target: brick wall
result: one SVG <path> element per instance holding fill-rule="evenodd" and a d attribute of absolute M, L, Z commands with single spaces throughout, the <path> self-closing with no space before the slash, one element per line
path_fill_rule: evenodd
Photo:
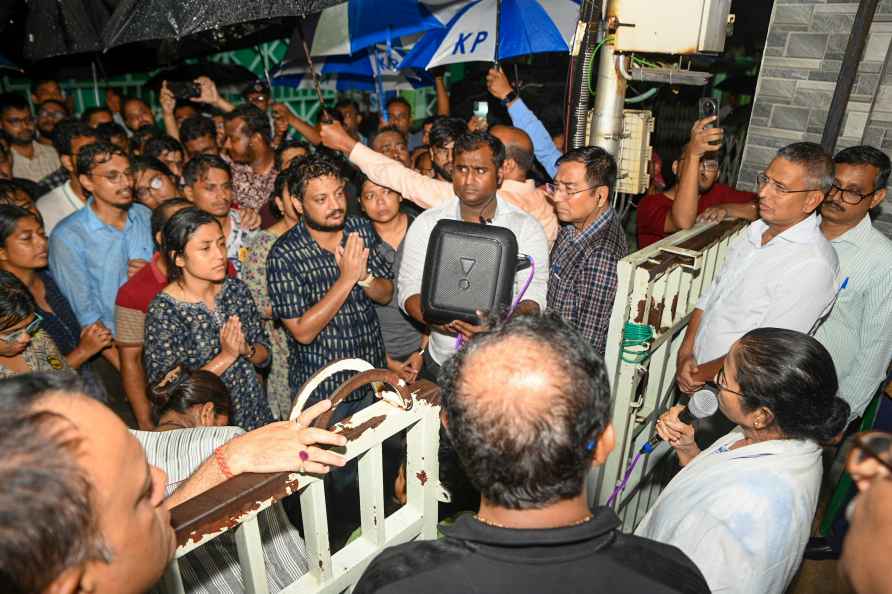
<path fill-rule="evenodd" d="M 756 174 L 766 168 L 777 148 L 802 139 L 819 143 L 843 56 L 859 2 L 837 2 L 817 0 L 775 0 L 766 43 L 738 184 L 741 189 L 754 190 Z M 878 5 L 843 122 L 836 150 L 858 144 L 871 144 L 892 155 L 892 0 L 881 0 Z M 892 238 L 892 195 L 883 204 L 883 213 L 876 221 L 877 226 Z"/>

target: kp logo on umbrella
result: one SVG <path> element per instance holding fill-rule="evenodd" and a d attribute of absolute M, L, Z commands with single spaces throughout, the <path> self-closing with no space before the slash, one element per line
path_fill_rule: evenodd
<path fill-rule="evenodd" d="M 400 68 L 428 69 L 448 64 L 473 61 L 499 61 L 532 53 L 559 52 L 566 53 L 569 49 L 579 16 L 579 0 L 475 0 L 463 6 L 448 22 L 444 28 L 427 31 L 401 63 Z M 496 38 L 499 46 L 496 55 Z"/>
<path fill-rule="evenodd" d="M 474 54 L 477 50 L 478 46 L 490 37 L 488 31 L 477 31 L 479 32 L 463 33 L 458 33 L 458 37 L 452 51 L 452 55 L 460 54 L 464 55 L 469 54 Z M 466 44 L 470 44 L 470 50 L 466 50 Z M 473 44 L 469 41 L 471 37 L 474 37 Z"/>

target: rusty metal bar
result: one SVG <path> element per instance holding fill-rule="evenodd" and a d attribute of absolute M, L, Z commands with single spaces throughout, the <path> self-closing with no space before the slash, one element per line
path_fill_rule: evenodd
<path fill-rule="evenodd" d="M 295 473 L 284 472 L 272 474 L 260 474 L 248 473 L 237 476 L 179 505 L 171 510 L 171 522 L 176 532 L 178 545 L 182 546 L 189 542 L 190 536 L 218 531 L 222 528 L 233 527 L 231 523 L 237 518 L 254 509 L 257 501 L 270 499 L 278 501 L 295 492 L 300 484 L 300 477 Z M 427 381 L 421 381 L 408 387 L 409 392 L 417 392 L 415 398 L 439 404 L 439 387 Z M 348 418 L 340 424 L 345 428 L 340 431 L 355 434 L 357 427 L 351 427 Z"/>
<path fill-rule="evenodd" d="M 834 152 L 851 91 L 854 84 L 857 71 L 866 44 L 869 31 L 879 0 L 860 0 L 845 51 L 822 135 L 821 144 L 828 153 Z"/>

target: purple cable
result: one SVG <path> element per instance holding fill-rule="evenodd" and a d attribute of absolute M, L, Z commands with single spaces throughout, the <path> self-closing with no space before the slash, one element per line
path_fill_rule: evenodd
<path fill-rule="evenodd" d="M 611 506 L 617 497 L 625 488 L 633 470 L 634 469 L 643 453 L 642 451 L 639 451 L 629 464 L 622 480 L 616 487 L 609 498 L 606 505 Z"/>
<path fill-rule="evenodd" d="M 533 256 L 528 256 L 530 263 L 531 271 L 524 285 L 521 290 L 518 294 L 514 301 L 508 314 L 509 319 L 522 299 L 525 293 L 528 289 L 533 279 L 535 272 L 535 262 Z"/>
<path fill-rule="evenodd" d="M 535 262 L 533 256 L 528 256 L 530 263 L 531 271 L 525 283 L 515 299 L 508 313 L 508 319 L 512 316 L 519 303 L 528 289 L 533 279 L 535 272 Z M 463 338 L 460 334 L 456 337 L 455 346 L 456 351 L 460 350 L 463 346 L 464 342 Z"/>

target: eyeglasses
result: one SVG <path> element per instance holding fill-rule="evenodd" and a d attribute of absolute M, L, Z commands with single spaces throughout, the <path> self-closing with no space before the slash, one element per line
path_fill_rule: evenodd
<path fill-rule="evenodd" d="M 731 389 L 726 385 L 724 384 L 725 376 L 724 367 L 721 367 L 714 381 L 708 380 L 703 383 L 708 388 L 712 389 L 717 395 L 719 391 L 723 390 L 739 396 L 744 396 L 743 393 Z"/>
<path fill-rule="evenodd" d="M 135 188 L 135 193 L 137 198 L 141 198 L 151 193 L 157 192 L 162 188 L 163 182 L 160 176 L 154 176 L 149 182 L 146 186 L 139 187 Z"/>
<path fill-rule="evenodd" d="M 568 190 L 567 185 L 560 182 L 546 184 L 546 191 L 549 195 L 562 194 L 566 196 L 570 196 L 599 188 L 604 184 L 588 187 L 578 190 Z"/>
<path fill-rule="evenodd" d="M 847 457 L 846 468 L 849 473 L 854 475 L 856 471 L 862 475 L 859 480 L 863 479 L 872 480 L 878 478 L 892 481 L 892 434 L 879 431 L 869 431 L 855 434 L 852 447 Z M 845 514 L 847 521 L 851 524 L 860 496 L 856 496 L 849 504 L 846 509 Z M 877 462 L 888 474 L 877 474 L 875 467 L 871 476 L 870 469 L 863 466 L 869 460 Z"/>
<path fill-rule="evenodd" d="M 719 169 L 719 161 L 710 159 L 708 160 L 701 160 L 699 164 L 699 169 L 702 171 L 714 171 Z"/>
<path fill-rule="evenodd" d="M 794 190 L 787 189 L 780 183 L 763 173 L 759 173 L 756 177 L 757 184 L 760 189 L 770 184 L 775 191 L 781 194 L 805 193 L 815 191 L 821 191 L 821 189 L 817 188 Z"/>
<path fill-rule="evenodd" d="M 34 320 L 31 322 L 24 328 L 8 334 L 0 335 L 0 341 L 7 343 L 13 343 L 18 341 L 26 334 L 33 337 L 38 331 L 40 329 L 43 319 L 40 314 L 34 313 Z"/>
<path fill-rule="evenodd" d="M 854 190 L 844 189 L 834 183 L 828 193 L 828 196 L 833 196 L 840 195 L 842 201 L 850 205 L 856 205 L 866 199 L 871 197 L 876 194 L 879 190 L 878 188 L 869 193 L 862 194 Z"/>
<path fill-rule="evenodd" d="M 90 173 L 90 177 L 103 177 L 113 184 L 117 184 L 124 179 L 128 181 L 133 181 L 135 173 L 131 170 L 126 170 L 122 172 L 114 171 L 108 174 L 98 173 Z"/>
<path fill-rule="evenodd" d="M 34 118 L 30 116 L 25 117 L 9 117 L 4 120 L 10 125 L 15 126 L 25 124 L 33 124 Z"/>
<path fill-rule="evenodd" d="M 63 111 L 49 110 L 43 110 L 38 113 L 38 117 L 45 118 L 49 118 L 57 120 L 65 119 L 66 115 Z"/>
<path fill-rule="evenodd" d="M 876 461 L 888 471 L 892 474 L 892 434 L 879 431 L 868 431 L 855 434 L 853 438 L 853 446 L 847 458 L 847 466 L 857 465 L 865 462 L 869 459 Z"/>

